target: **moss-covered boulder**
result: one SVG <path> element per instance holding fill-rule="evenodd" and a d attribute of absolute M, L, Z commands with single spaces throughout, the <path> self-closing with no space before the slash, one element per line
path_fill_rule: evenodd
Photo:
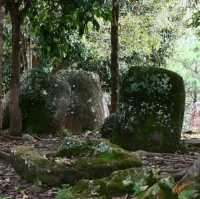
<path fill-rule="evenodd" d="M 174 192 L 173 188 L 175 184 L 174 178 L 169 176 L 161 179 L 161 177 L 150 170 L 139 168 L 137 169 L 130 169 L 119 171 L 114 172 L 108 177 L 95 180 L 82 180 L 72 187 L 64 187 L 58 190 L 56 199 L 66 198 L 71 199 L 89 199 L 87 198 L 100 199 L 123 198 L 128 195 L 128 198 L 141 199 L 200 199 L 200 184 L 194 183 L 184 187 L 180 192 Z"/>
<path fill-rule="evenodd" d="M 79 133 L 88 130 L 92 130 L 101 126 L 105 119 L 109 114 L 108 107 L 103 96 L 103 93 L 101 89 L 101 85 L 99 77 L 96 73 L 88 72 L 82 70 L 78 71 L 74 70 L 70 71 L 63 70 L 56 74 L 54 78 L 62 82 L 69 82 L 71 89 L 71 97 L 70 104 L 68 107 L 67 111 L 63 111 L 63 107 L 61 105 L 59 110 L 55 113 L 60 117 L 57 116 L 56 121 L 63 127 Z M 64 118 L 63 124 L 59 118 Z"/>
<path fill-rule="evenodd" d="M 184 114 L 185 96 L 184 83 L 182 78 L 175 73 L 168 70 L 157 68 L 143 68 L 133 67 L 123 75 L 121 89 L 120 109 L 118 113 L 109 117 L 105 122 L 102 128 L 101 132 L 103 136 L 109 138 L 112 142 L 121 146 L 127 149 L 135 150 L 136 149 L 141 149 L 153 151 L 172 151 L 176 150 L 180 140 L 183 118 Z"/>
<path fill-rule="evenodd" d="M 177 193 L 172 190 L 175 184 L 173 177 L 169 177 L 163 178 L 154 175 L 153 171 L 139 168 L 141 169 L 129 169 L 121 171 L 114 172 L 108 177 L 95 180 L 82 180 L 72 187 L 66 187 L 60 188 L 57 194 L 56 199 L 60 199 L 64 198 L 71 199 L 86 199 L 90 198 L 95 199 L 100 199 L 123 198 L 127 196 L 130 196 L 127 198 L 142 199 L 200 199 L 200 184 L 195 183 L 187 186 L 183 187 L 182 191 Z"/>
<path fill-rule="evenodd" d="M 24 146 L 20 146 L 13 149 L 11 157 L 12 163 L 14 167 L 18 173 L 29 181 L 37 182 L 41 182 L 45 184 L 47 184 L 51 186 L 58 184 L 65 178 L 64 171 L 65 168 L 64 165 L 55 163 L 51 161 L 50 161 L 43 155 L 36 150 L 35 151 L 32 147 Z"/>
<path fill-rule="evenodd" d="M 72 136 L 68 136 L 64 138 L 63 142 L 58 149 L 57 156 L 70 158 L 71 157 L 96 156 L 98 155 L 108 153 L 106 154 L 121 153 L 126 153 L 130 154 L 131 153 L 127 151 L 114 144 L 110 143 L 108 140 L 104 139 L 98 139 L 93 137 L 91 138 L 86 136 L 84 137 Z"/>
<path fill-rule="evenodd" d="M 60 190 L 57 195 L 58 199 L 60 195 L 68 194 L 70 199 L 78 199 L 76 198 L 85 199 L 91 198 L 100 199 L 106 199 L 110 198 L 117 197 L 129 194 L 133 194 L 136 190 L 133 189 L 137 189 L 136 187 L 140 188 L 139 186 L 143 187 L 143 189 L 148 186 L 152 186 L 157 180 L 153 174 L 152 176 L 152 172 L 147 170 L 148 169 L 140 168 L 132 168 L 130 169 L 129 169 L 118 171 L 113 172 L 109 177 L 93 180 L 82 180 L 75 185 L 76 186 L 60 189 Z"/>
<path fill-rule="evenodd" d="M 141 161 L 137 155 L 124 150 L 119 147 L 108 142 L 104 140 L 97 141 L 85 149 L 83 153 L 79 150 L 80 148 L 77 144 L 79 141 L 77 137 L 77 141 L 74 137 L 73 140 L 78 149 L 76 153 L 73 153 L 73 151 L 76 147 L 72 146 L 72 145 L 67 148 L 66 147 L 59 150 L 56 156 L 51 157 L 47 158 L 41 154 L 35 149 L 28 147 L 18 147 L 13 150 L 12 155 L 12 162 L 14 167 L 17 172 L 26 179 L 30 181 L 39 181 L 50 186 L 64 183 L 65 184 L 72 184 L 76 182 L 81 179 L 92 179 L 104 177 L 110 175 L 113 171 L 125 169 L 135 167 L 139 167 L 142 165 Z M 85 142 L 83 140 L 79 143 L 83 144 Z M 86 143 L 89 141 L 85 141 Z"/>
<path fill-rule="evenodd" d="M 24 76 L 21 83 L 20 100 L 20 104 L 23 115 L 23 126 L 26 131 L 30 133 L 46 133 L 58 131 L 62 129 L 68 129 L 74 132 L 79 133 L 88 130 L 92 130 L 100 126 L 108 115 L 108 108 L 103 96 L 98 75 L 90 72 L 71 70 L 62 70 L 55 74 L 46 73 L 40 69 L 33 69 Z M 9 127 L 8 107 L 9 95 L 5 96 L 5 100 L 4 123 L 4 128 Z"/>

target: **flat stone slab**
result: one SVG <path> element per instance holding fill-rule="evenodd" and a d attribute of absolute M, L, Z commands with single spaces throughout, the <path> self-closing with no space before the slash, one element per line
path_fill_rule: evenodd
<path fill-rule="evenodd" d="M 17 173 L 29 181 L 35 182 L 38 181 L 42 183 L 51 186 L 63 184 L 73 184 L 82 179 L 92 179 L 101 178 L 110 175 L 114 171 L 119 170 L 123 170 L 129 168 L 136 167 L 140 167 L 142 163 L 139 157 L 135 153 L 129 152 L 117 146 L 110 143 L 109 141 L 101 139 L 99 140 L 91 140 L 72 137 L 66 138 L 56 154 L 57 155 L 47 157 L 43 155 L 38 151 L 34 148 L 27 146 L 19 146 L 13 149 L 11 154 L 13 167 L 14 167 Z"/>

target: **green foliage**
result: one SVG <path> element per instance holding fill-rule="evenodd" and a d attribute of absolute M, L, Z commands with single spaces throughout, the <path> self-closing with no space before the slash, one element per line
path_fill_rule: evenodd
<path fill-rule="evenodd" d="M 190 30 L 183 36 L 176 41 L 176 47 L 174 50 L 173 56 L 168 59 L 167 62 L 167 68 L 176 72 L 182 76 L 184 80 L 186 87 L 186 91 L 192 93 L 196 92 L 197 94 L 199 91 L 200 84 L 199 77 L 199 69 L 200 71 L 199 64 L 199 60 L 200 54 L 199 47 L 200 43 L 198 39 L 192 30 Z M 192 96 L 188 96 L 188 101 L 193 101 Z"/>
<path fill-rule="evenodd" d="M 136 198 L 139 199 L 158 199 L 156 198 L 163 199 L 197 199 L 200 197 L 199 186 L 198 184 L 195 184 L 191 186 L 186 188 L 182 191 L 179 193 L 175 193 L 173 192 L 173 188 L 175 185 L 173 178 L 169 177 L 167 178 L 161 179 L 156 181 L 153 185 L 149 186 L 147 183 L 145 187 L 144 184 L 140 184 L 137 189 L 140 191 L 136 192 L 135 191 Z M 139 180 L 142 181 L 143 179 Z"/>
<path fill-rule="evenodd" d="M 187 188 L 180 193 L 178 199 L 198 199 L 200 196 L 200 185 L 196 184 L 194 185 L 193 185 Z"/>
<path fill-rule="evenodd" d="M 47 128 L 52 118 L 51 117 L 54 110 L 54 106 L 53 108 L 52 103 L 53 98 L 51 96 L 51 91 L 50 93 L 51 86 L 49 80 L 49 76 L 48 72 L 43 69 L 36 69 L 29 72 L 31 73 L 26 74 L 22 82 L 22 91 L 20 97 L 20 106 L 23 113 L 23 119 L 24 129 L 25 129 L 30 133 L 37 133 L 44 129 L 48 129 Z"/>
<path fill-rule="evenodd" d="M 26 1 L 22 1 L 20 9 L 24 20 L 24 24 L 21 24 L 22 34 L 26 40 L 30 40 L 32 44 L 32 48 L 34 56 L 39 60 L 41 66 L 48 65 L 52 69 L 54 66 L 63 62 L 63 59 L 68 59 L 68 62 L 73 59 L 73 63 L 75 60 L 76 62 L 74 54 L 79 54 L 75 52 L 77 52 L 78 42 L 83 34 L 88 28 L 88 24 L 92 24 L 93 27 L 98 30 L 100 26 L 98 20 L 101 16 L 105 21 L 110 19 L 110 1 L 94 0 L 89 1 L 87 0 L 82 0 L 78 1 L 74 0 L 65 1 L 51 0 L 46 1 L 38 0 L 33 0 L 27 8 L 25 8 Z M 5 79 L 6 89 L 8 89 L 10 79 L 11 53 L 11 23 L 9 19 L 6 19 L 5 30 L 4 54 L 5 59 L 4 63 L 5 75 Z M 9 3 L 6 2 L 6 7 L 9 8 Z M 83 61 L 81 58 L 81 62 Z"/>
<path fill-rule="evenodd" d="M 172 3 L 162 5 L 158 2 L 155 4 L 151 2 L 147 2 L 141 3 L 139 12 L 134 12 L 135 7 L 128 1 L 124 1 L 121 6 L 120 27 L 120 73 L 122 73 L 130 67 L 135 66 L 156 66 L 158 67 L 166 65 L 166 57 L 170 56 L 172 44 L 177 35 L 176 20 L 169 20 L 176 15 L 169 8 Z M 105 89 L 109 91 L 110 85 L 110 74 L 109 69 L 110 61 L 110 32 L 109 34 L 110 23 L 106 22 L 101 19 L 97 19 L 100 25 L 99 31 L 95 31 L 89 24 L 88 29 L 88 33 L 87 31 L 77 46 L 74 55 L 80 55 L 76 56 L 72 63 L 74 67 L 82 68 L 85 70 L 93 71 L 99 74 Z M 65 61 L 69 60 L 68 56 Z M 180 16 L 178 12 L 176 16 Z M 144 5 L 145 9 L 142 9 Z M 165 15 L 165 11 L 168 13 Z"/>
<path fill-rule="evenodd" d="M 119 36 L 120 40 L 120 72 L 121 74 L 129 68 L 135 66 L 140 66 L 145 67 L 149 66 L 160 67 L 166 65 L 166 58 L 170 56 L 172 52 L 173 42 L 179 34 L 179 28 L 181 26 L 180 17 L 182 12 L 175 10 L 176 4 L 174 1 L 169 1 L 165 3 L 157 1 L 143 1 L 131 3 L 128 1 L 123 1 L 121 6 L 120 27 L 120 32 Z M 72 67 L 76 67 L 91 71 L 97 72 L 100 76 L 103 83 L 104 88 L 109 91 L 110 85 L 110 74 L 109 69 L 110 61 L 110 23 L 106 22 L 101 19 L 97 19 L 100 25 L 99 31 L 94 30 L 89 24 L 88 29 L 76 50 L 77 50 L 74 54 L 82 55 L 75 58 Z M 66 61 L 69 60 L 67 56 Z M 179 21 L 179 26 L 177 25 Z"/>
<path fill-rule="evenodd" d="M 136 2 L 132 5 L 129 1 L 124 1 L 121 9 L 120 26 L 120 59 L 121 65 L 148 66 L 146 65 L 154 66 L 156 65 L 161 66 L 165 64 L 164 58 L 170 55 L 169 50 L 171 42 L 176 38 L 177 33 L 176 24 L 178 20 L 179 13 L 170 8 L 175 3 L 168 3 L 170 2 L 162 3 L 156 3 L 153 1 L 141 1 L 138 6 Z M 108 41 L 109 39 L 109 24 L 100 21 L 101 28 L 99 32 L 90 31 L 87 36 L 89 44 L 91 48 L 95 48 L 101 57 L 106 57 L 110 55 L 110 45 Z M 175 16 L 177 17 L 177 21 L 175 20 Z"/>
<path fill-rule="evenodd" d="M 63 185 L 62 188 L 59 188 L 58 191 L 56 195 L 56 199 L 73 199 L 73 195 L 71 191 L 71 187 L 67 186 L 68 185 Z"/>
<path fill-rule="evenodd" d="M 39 47 L 41 51 L 42 56 L 50 57 L 53 62 L 58 62 L 72 54 L 71 49 L 73 47 L 71 44 L 71 36 L 74 32 L 78 31 L 81 36 L 87 27 L 87 25 L 90 21 L 98 30 L 99 28 L 99 24 L 96 17 L 104 17 L 104 19 L 109 19 L 109 15 L 110 11 L 107 2 L 94 0 L 90 1 L 83 0 L 77 1 L 72 0 L 67 2 L 55 1 L 43 1 L 37 0 L 32 8 L 30 9 L 28 21 L 30 25 L 30 29 L 32 34 L 37 40 L 40 45 Z"/>
<path fill-rule="evenodd" d="M 31 147 L 21 146 L 17 147 L 12 151 L 13 155 L 13 166 L 18 174 L 30 182 L 40 181 L 43 184 L 51 186 L 60 185 L 64 183 L 72 185 L 81 179 L 95 179 L 104 177 L 110 175 L 114 171 L 126 169 L 131 168 L 141 168 L 142 163 L 137 154 L 126 151 L 115 145 L 110 144 L 108 141 L 102 140 L 96 140 L 97 144 L 95 148 L 95 145 L 93 141 L 93 145 L 89 150 L 93 152 L 89 154 L 78 154 L 69 155 L 70 147 L 66 151 L 64 158 L 60 157 L 58 153 L 48 159 L 40 153 L 35 149 Z M 74 157 L 70 161 L 69 157 Z M 109 150 L 107 149 L 109 146 Z"/>
<path fill-rule="evenodd" d="M 53 113 L 55 107 L 51 105 L 53 100 L 52 97 L 51 93 L 52 95 L 53 86 L 49 84 L 51 83 L 49 82 L 50 76 L 49 71 L 44 68 L 37 68 L 32 70 L 25 73 L 24 74 L 21 79 L 20 96 L 20 104 L 21 110 L 23 114 L 23 129 L 28 132 L 31 133 L 41 133 L 42 130 L 47 128 L 52 118 L 51 119 L 52 111 Z M 9 122 L 9 110 L 8 105 L 9 107 L 8 101 L 10 100 L 7 100 L 7 102 L 4 119 L 4 128 L 8 128 Z M 9 93 L 7 93 L 7 98 L 9 98 Z"/>
<path fill-rule="evenodd" d="M 199 101 L 200 99 L 200 94 L 199 96 L 200 88 L 200 82 L 199 78 L 200 70 L 199 64 L 200 64 L 199 60 L 200 54 L 199 48 L 200 44 L 199 40 L 195 33 L 193 29 L 188 29 L 186 33 L 175 42 L 175 46 L 173 56 L 169 57 L 167 60 L 167 68 L 177 73 L 182 76 L 184 81 L 186 93 L 186 107 L 184 121 L 184 131 L 186 131 L 191 128 L 191 105 L 195 102 Z"/>
<path fill-rule="evenodd" d="M 65 137 L 63 143 L 59 148 L 59 150 L 58 155 L 61 156 L 69 157 L 76 156 L 83 156 L 83 155 L 87 156 L 92 154 L 94 149 L 94 147 L 91 141 L 84 141 L 76 138 L 70 137 Z"/>
<path fill-rule="evenodd" d="M 3 75 L 4 91 L 6 92 L 8 89 L 10 83 L 11 73 L 11 49 L 12 45 L 11 40 L 11 28 L 10 19 L 7 15 L 5 18 L 3 37 L 4 40 L 3 45 Z"/>
<path fill-rule="evenodd" d="M 129 169 L 113 172 L 110 176 L 103 178 L 95 180 L 83 180 L 79 182 L 75 185 L 70 188 L 63 188 L 63 192 L 70 192 L 72 199 L 81 198 L 81 199 L 92 198 L 108 198 L 119 197 L 123 195 L 128 194 L 132 197 L 136 199 L 198 199 L 200 196 L 199 188 L 199 184 L 194 184 L 186 188 L 179 193 L 174 193 L 173 189 L 176 184 L 173 177 L 168 177 L 160 178 L 159 171 L 155 170 L 149 170 L 133 168 Z"/>
<path fill-rule="evenodd" d="M 198 1 L 195 6 L 192 7 L 192 11 L 193 11 L 189 25 L 192 27 L 196 28 L 198 34 L 200 34 L 199 28 L 200 26 L 200 14 L 199 7 L 200 5 Z"/>
<path fill-rule="evenodd" d="M 138 181 L 134 183 L 133 188 L 133 192 L 136 196 L 137 195 L 144 191 L 149 187 L 153 185 L 157 182 L 158 178 L 158 176 L 157 171 L 152 170 L 147 172 L 146 172 L 143 177 L 144 178 L 142 178 Z"/>
<path fill-rule="evenodd" d="M 81 69 L 87 71 L 94 72 L 98 74 L 102 83 L 102 88 L 105 90 L 109 90 L 110 86 L 110 81 L 111 77 L 109 67 L 108 67 L 110 63 L 109 57 L 104 57 L 100 55 L 102 54 L 98 54 L 98 50 L 94 48 L 93 47 L 84 36 L 82 39 L 78 38 L 77 34 L 74 34 L 73 39 L 72 41 L 71 39 L 71 52 L 69 56 L 66 57 L 68 58 L 63 59 L 62 65 L 66 68 L 71 67 L 69 68 L 76 69 Z"/>
<path fill-rule="evenodd" d="M 139 192 L 135 193 L 136 198 L 139 199 L 157 199 L 155 198 L 164 199 L 178 199 L 178 195 L 173 193 L 172 191 L 173 185 L 174 187 L 174 182 L 172 178 L 165 178 L 163 179 L 159 179 L 151 185 L 147 184 L 141 184 L 140 187 Z"/>
<path fill-rule="evenodd" d="M 57 65 L 61 65 L 72 68 L 82 68 L 85 70 L 97 72 L 102 80 L 103 88 L 109 91 L 110 85 L 110 73 L 109 69 L 110 61 L 110 23 L 107 22 L 110 18 L 111 1 L 85 0 L 78 1 L 72 0 L 65 2 L 55 0 L 49 1 L 33 0 L 30 8 L 24 12 L 25 18 L 24 25 L 22 25 L 22 30 L 25 38 L 30 39 L 33 45 L 33 54 L 39 60 L 41 67 L 47 66 L 51 69 Z M 120 71 L 122 72 L 132 66 L 164 66 L 166 57 L 170 56 L 172 45 L 174 40 L 178 34 L 178 28 L 177 24 L 180 20 L 181 13 L 176 8 L 176 1 L 172 0 L 161 2 L 156 0 L 146 1 L 139 1 L 133 2 L 126 0 L 121 3 L 120 30 Z M 10 76 L 10 53 L 6 53 L 5 67 L 6 86 L 8 87 Z M 6 47 L 10 52 L 11 46 L 11 33 L 9 28 L 6 45 Z M 9 20 L 5 23 L 11 27 Z"/>

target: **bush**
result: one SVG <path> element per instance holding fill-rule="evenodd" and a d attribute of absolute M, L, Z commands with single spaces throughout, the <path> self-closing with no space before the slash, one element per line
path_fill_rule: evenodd
<path fill-rule="evenodd" d="M 50 77 L 49 73 L 42 69 L 35 69 L 27 73 L 23 79 L 22 84 L 22 89 L 20 97 L 20 105 L 23 115 L 23 127 L 30 133 L 36 132 L 40 132 L 44 129 L 48 129 L 47 128 L 52 118 L 50 117 L 54 111 L 55 107 L 52 106 L 53 96 L 51 95 L 52 87 L 52 86 L 49 81 Z"/>
<path fill-rule="evenodd" d="M 71 187 L 70 187 L 66 185 L 65 184 L 62 188 L 58 189 L 57 196 L 56 194 L 56 199 L 73 199 L 73 196 L 71 191 Z"/>

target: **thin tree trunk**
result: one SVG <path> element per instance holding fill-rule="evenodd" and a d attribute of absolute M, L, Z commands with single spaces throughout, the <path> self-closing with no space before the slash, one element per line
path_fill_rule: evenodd
<path fill-rule="evenodd" d="M 19 105 L 19 95 L 20 81 L 19 83 L 20 71 L 19 57 L 20 47 L 20 19 L 19 8 L 15 2 L 15 0 L 11 0 L 11 9 L 10 11 L 12 23 L 12 65 L 11 76 L 10 95 L 10 132 L 14 135 L 19 135 L 21 134 L 22 126 L 22 122 L 21 111 Z"/>
<path fill-rule="evenodd" d="M 197 81 L 195 80 L 194 84 L 194 88 L 193 99 L 193 103 L 196 103 L 197 101 L 197 96 L 198 98 L 197 93 Z M 194 71 L 196 76 L 198 73 L 198 67 L 196 62 L 195 64 L 195 70 Z"/>
<path fill-rule="evenodd" d="M 4 16 L 5 13 L 4 12 L 3 0 L 0 0 L 0 132 L 2 131 L 2 127 L 3 115 L 2 98 L 3 98 L 3 79 L 2 75 L 3 71 L 3 32 Z"/>
<path fill-rule="evenodd" d="M 112 113 L 116 112 L 118 107 L 119 93 L 119 62 L 118 58 L 119 48 L 118 26 L 119 20 L 119 0 L 112 0 L 112 13 L 111 32 L 111 64 L 110 68 L 111 72 L 111 113 Z"/>
<path fill-rule="evenodd" d="M 31 43 L 32 45 L 31 40 L 29 36 L 27 43 L 27 51 L 26 55 L 27 57 L 28 69 L 32 69 L 32 61 L 33 55 L 32 57 L 33 54 L 31 45 Z"/>
<path fill-rule="evenodd" d="M 27 54 L 28 44 L 27 39 L 20 31 L 20 43 L 21 41 L 20 48 L 20 56 L 19 54 L 20 58 L 20 74 L 24 74 L 22 73 L 28 69 L 28 59 Z"/>

